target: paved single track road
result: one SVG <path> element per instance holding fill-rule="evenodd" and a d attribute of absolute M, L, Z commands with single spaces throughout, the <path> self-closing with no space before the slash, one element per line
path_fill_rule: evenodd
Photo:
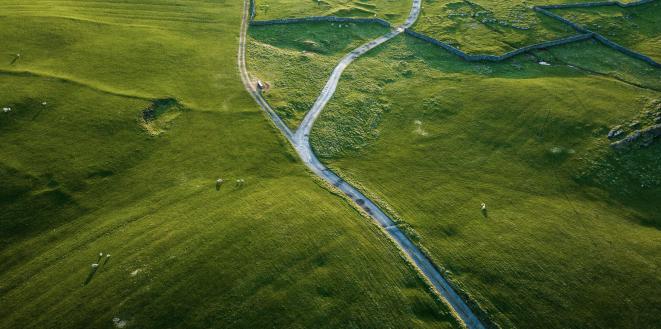
<path fill-rule="evenodd" d="M 356 59 L 370 50 L 400 34 L 417 20 L 421 7 L 421 0 L 413 0 L 412 8 L 409 16 L 404 24 L 395 28 L 388 33 L 357 48 L 346 55 L 334 69 L 323 90 L 311 109 L 306 115 L 297 131 L 294 134 L 274 111 L 255 86 L 248 73 L 245 58 L 245 51 L 250 12 L 250 0 L 244 0 L 244 11 L 241 26 L 238 55 L 238 63 L 242 81 L 246 89 L 287 139 L 294 147 L 302 160 L 312 172 L 335 186 L 344 193 L 368 214 L 388 235 L 421 273 L 468 329 L 481 329 L 485 327 L 432 263 L 416 245 L 398 228 L 393 220 L 368 198 L 357 189 L 342 179 L 320 162 L 312 150 L 309 140 L 309 134 L 315 121 L 333 95 L 343 71 Z"/>

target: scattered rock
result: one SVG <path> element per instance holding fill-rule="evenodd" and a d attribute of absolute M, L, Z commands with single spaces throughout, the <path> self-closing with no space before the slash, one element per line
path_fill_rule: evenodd
<path fill-rule="evenodd" d="M 415 133 L 422 136 L 428 136 L 428 132 L 424 130 L 422 126 L 422 122 L 419 120 L 415 120 L 414 123 L 416 127 L 415 131 L 414 129 L 414 133 Z"/>
<path fill-rule="evenodd" d="M 141 269 L 137 269 L 133 271 L 130 274 L 130 276 L 134 277 L 135 276 L 142 271 Z"/>
<path fill-rule="evenodd" d="M 629 124 L 630 129 L 631 128 L 634 128 L 635 129 L 640 127 L 640 123 L 639 121 L 635 121 Z"/>
<path fill-rule="evenodd" d="M 116 317 L 111 320 L 116 328 L 124 328 L 127 324 L 128 323 L 124 320 L 119 319 L 121 318 Z"/>
<path fill-rule="evenodd" d="M 607 136 L 609 139 L 613 139 L 623 134 L 623 131 L 621 130 L 621 126 L 615 126 L 617 127 L 613 127 L 609 132 Z"/>
<path fill-rule="evenodd" d="M 543 61 L 539 61 L 538 64 L 546 66 L 550 66 L 551 64 L 547 62 Z"/>
<path fill-rule="evenodd" d="M 632 144 L 642 140 L 640 146 L 645 147 L 651 145 L 653 141 L 657 138 L 661 136 L 661 124 L 658 124 L 643 130 L 637 130 L 633 133 L 629 135 L 625 138 L 617 142 L 611 143 L 611 147 L 617 150 L 623 150 L 627 148 Z"/>
<path fill-rule="evenodd" d="M 619 141 L 615 142 L 611 144 L 611 147 L 617 150 L 622 150 L 624 149 L 631 144 L 635 142 L 639 139 L 641 135 L 641 131 L 635 131 L 634 133 Z"/>
<path fill-rule="evenodd" d="M 656 124 L 658 125 L 655 125 L 642 131 L 642 133 L 645 137 L 649 137 L 656 138 L 660 136 L 661 136 L 661 124 Z"/>

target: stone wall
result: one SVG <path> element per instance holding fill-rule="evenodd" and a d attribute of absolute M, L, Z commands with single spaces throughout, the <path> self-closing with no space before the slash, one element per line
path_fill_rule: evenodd
<path fill-rule="evenodd" d="M 385 27 L 390 28 L 391 27 L 390 23 L 382 19 L 376 18 L 351 18 L 347 17 L 327 16 L 308 16 L 310 17 L 294 18 L 290 18 L 267 20 L 255 20 L 251 21 L 251 25 L 256 26 L 274 25 L 287 24 L 302 23 L 319 22 L 362 23 L 373 23 L 381 25 Z"/>
<path fill-rule="evenodd" d="M 601 42 L 607 46 L 623 53 L 626 55 L 633 57 L 646 62 L 651 65 L 655 67 L 661 67 L 661 63 L 659 63 L 647 56 L 627 48 L 615 43 L 599 34 L 595 34 L 595 39 Z"/>
<path fill-rule="evenodd" d="M 647 56 L 622 46 L 569 20 L 549 11 L 549 9 L 556 9 L 579 8 L 609 6 L 630 7 L 652 2 L 656 0 L 641 0 L 636 2 L 622 3 L 615 1 L 587 2 L 586 3 L 534 6 L 533 10 L 562 22 L 570 26 L 581 34 L 523 47 L 514 50 L 499 56 L 493 55 L 470 55 L 446 43 L 409 29 L 404 29 L 406 34 L 433 44 L 442 48 L 467 61 L 490 61 L 494 62 L 501 61 L 532 50 L 543 49 L 593 38 L 607 46 L 634 58 L 644 61 L 655 67 L 661 67 L 661 64 Z M 250 24 L 254 26 L 261 26 L 302 23 L 319 22 L 358 23 L 375 23 L 390 28 L 390 23 L 380 18 L 357 18 L 330 16 L 313 16 L 297 18 L 288 18 L 268 20 L 254 20 L 255 12 L 255 0 L 250 0 Z"/>
<path fill-rule="evenodd" d="M 571 26 L 580 33 L 590 34 L 597 40 L 603 44 L 624 54 L 643 61 L 655 67 L 661 67 L 661 63 L 656 62 L 652 58 L 622 46 L 608 39 L 602 35 L 589 30 L 575 23 L 549 11 L 549 9 L 559 9 L 582 8 L 608 6 L 618 6 L 623 8 L 641 5 L 655 1 L 656 0 L 642 0 L 629 3 L 622 3 L 614 1 L 580 3 L 574 4 L 562 4 L 556 5 L 536 6 L 532 8 L 542 14 L 560 21 Z"/>
<path fill-rule="evenodd" d="M 443 48 L 467 61 L 475 62 L 478 61 L 490 61 L 495 62 L 502 61 L 522 53 L 537 49 L 543 49 L 569 43 L 585 40 L 593 37 L 593 33 L 581 34 L 565 38 L 550 41 L 519 48 L 499 56 L 493 55 L 470 55 L 444 42 L 435 39 L 423 34 L 418 33 L 406 28 L 405 33 L 419 39 L 426 41 Z"/>
<path fill-rule="evenodd" d="M 577 31 L 583 33 L 587 33 L 588 31 L 586 29 L 579 25 L 556 14 L 549 11 L 548 11 L 546 7 L 536 7 L 538 6 L 532 8 L 534 10 L 544 15 L 560 21 L 570 26 L 576 30 Z"/>
<path fill-rule="evenodd" d="M 622 3 L 618 1 L 611 1 L 591 2 L 568 4 L 546 5 L 540 6 L 536 6 L 537 8 L 548 9 L 555 9 L 578 8 L 592 7 L 609 6 L 618 6 L 623 8 L 641 5 L 655 1 L 656 0 L 639 0 L 641 1 L 636 1 L 628 3 Z"/>

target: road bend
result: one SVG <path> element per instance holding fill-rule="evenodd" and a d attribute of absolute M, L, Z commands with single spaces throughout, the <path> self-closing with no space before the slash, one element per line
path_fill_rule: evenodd
<path fill-rule="evenodd" d="M 481 329 L 486 328 L 423 252 L 403 233 L 393 220 L 374 203 L 356 188 L 344 180 L 320 162 L 312 150 L 309 139 L 309 135 L 314 123 L 335 92 L 337 85 L 344 70 L 355 60 L 372 49 L 395 37 L 414 24 L 419 15 L 421 7 L 421 0 L 414 0 L 410 13 L 404 24 L 396 27 L 386 34 L 360 46 L 344 56 L 335 68 L 319 96 L 295 133 L 291 131 L 265 100 L 250 77 L 246 67 L 245 52 L 247 33 L 249 22 L 249 0 L 244 0 L 244 12 L 242 21 L 239 45 L 238 62 L 242 81 L 246 89 L 265 112 L 274 124 L 294 147 L 301 159 L 311 171 L 340 190 L 362 209 L 376 222 L 407 257 L 433 288 L 436 293 L 443 299 L 466 327 L 472 329 Z"/>

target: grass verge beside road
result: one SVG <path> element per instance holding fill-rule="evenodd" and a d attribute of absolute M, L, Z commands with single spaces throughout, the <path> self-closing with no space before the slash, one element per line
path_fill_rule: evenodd
<path fill-rule="evenodd" d="M 645 127 L 660 110 L 656 104 L 660 98 L 658 70 L 590 41 L 519 56 L 501 63 L 468 63 L 431 45 L 406 37 L 399 37 L 348 67 L 335 95 L 313 130 L 312 146 L 330 167 L 351 181 L 359 182 L 409 227 L 409 234 L 427 249 L 451 280 L 503 327 L 591 328 L 604 327 L 638 328 L 651 327 L 660 322 L 654 305 L 659 305 L 659 257 L 661 210 L 655 201 L 661 191 L 660 142 L 615 154 L 606 135 L 614 125 L 629 125 L 638 120 Z M 480 203 L 487 203 L 487 217 L 480 212 Z M 589 62 L 577 53 L 591 54 Z M 545 59 L 550 65 L 538 64 Z"/>
<path fill-rule="evenodd" d="M 361 215 L 314 181 L 244 90 L 237 72 L 236 55 L 242 3 L 220 4 L 214 1 L 85 2 L 51 1 L 0 1 L 3 18 L 0 34 L 7 47 L 0 64 L 0 104 L 12 110 L 0 113 L 0 135 L 5 145 L 0 152 L 0 177 L 4 183 L 0 196 L 0 305 L 0 328 L 84 328 L 112 326 L 174 328 L 245 327 L 384 327 L 457 328 L 457 323 L 442 303 L 436 301 L 390 241 Z M 157 126 L 158 135 L 144 129 L 145 113 L 156 99 L 175 99 L 178 105 L 153 112 L 155 116 L 174 114 Z M 213 187 L 218 176 L 227 181 L 217 190 Z M 243 187 L 234 186 L 235 179 L 245 179 Z M 99 263 L 95 271 L 89 265 Z"/>

